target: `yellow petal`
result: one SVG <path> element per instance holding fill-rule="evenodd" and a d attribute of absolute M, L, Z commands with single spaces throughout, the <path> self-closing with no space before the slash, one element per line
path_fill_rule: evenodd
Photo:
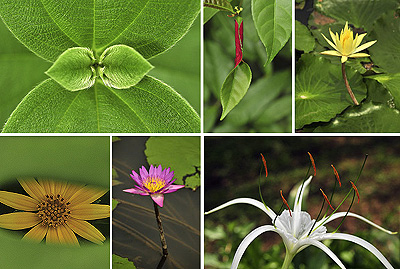
<path fill-rule="evenodd" d="M 340 57 L 343 55 L 338 52 L 333 50 L 329 50 L 327 51 L 320 52 L 320 54 L 327 55 L 336 56 L 340 56 Z"/>
<path fill-rule="evenodd" d="M 47 225 L 43 225 L 39 224 L 34 227 L 27 233 L 26 233 L 22 239 L 23 240 L 27 240 L 35 242 L 40 243 L 46 235 L 48 230 L 48 226 Z"/>
<path fill-rule="evenodd" d="M 377 42 L 377 40 L 373 40 L 375 41 L 371 41 L 364 44 L 358 47 L 353 53 L 356 53 L 365 49 L 371 46 Z"/>
<path fill-rule="evenodd" d="M 65 200 L 69 201 L 71 197 L 81 189 L 85 186 L 82 185 L 74 184 L 67 184 L 67 185 L 63 194 L 62 194 Z"/>
<path fill-rule="evenodd" d="M 342 56 L 341 59 L 341 63 L 345 63 L 347 61 L 348 57 L 346 56 Z"/>
<path fill-rule="evenodd" d="M 354 53 L 356 54 L 352 54 L 347 57 L 358 58 L 364 57 L 368 57 L 371 55 L 364 53 Z"/>
<path fill-rule="evenodd" d="M 37 207 L 38 201 L 28 196 L 23 195 L 21 194 L 4 191 L 0 191 L 0 202 L 6 205 L 19 210 L 32 211 L 38 211 Z"/>
<path fill-rule="evenodd" d="M 39 183 L 33 178 L 29 178 L 27 179 L 18 179 L 19 182 L 26 192 L 33 198 L 39 201 L 41 201 L 44 197 L 46 193 L 43 187 L 39 185 Z"/>
<path fill-rule="evenodd" d="M 333 42 L 334 42 L 335 45 L 337 45 L 337 41 L 338 41 L 336 38 L 336 37 L 333 32 L 332 32 L 330 28 L 329 27 L 329 32 Z M 337 49 L 337 47 L 334 48 Z"/>
<path fill-rule="evenodd" d="M 46 237 L 46 244 L 59 244 L 60 242 L 58 235 L 57 229 L 61 226 L 55 227 L 51 227 L 49 226 Z"/>
<path fill-rule="evenodd" d="M 365 33 L 360 35 L 359 35 L 356 40 L 355 47 L 358 47 L 361 43 L 364 37 L 365 37 L 367 33 Z"/>
<path fill-rule="evenodd" d="M 42 221 L 38 216 L 36 213 L 28 212 L 14 212 L 16 213 L 12 213 L 0 215 L 0 227 L 8 229 L 17 230 L 29 228 L 36 225 Z"/>
<path fill-rule="evenodd" d="M 102 244 L 102 243 L 105 239 L 105 238 L 101 233 L 101 232 L 94 227 L 94 226 L 89 223 L 85 221 L 72 218 L 69 218 L 67 222 L 68 227 L 69 227 L 76 233 L 82 237 L 94 243 L 98 244 Z"/>
<path fill-rule="evenodd" d="M 108 190 L 106 189 L 102 189 L 89 186 L 85 186 L 76 192 L 68 201 L 72 204 L 70 205 L 76 206 L 80 204 L 86 204 L 91 203 L 99 198 L 105 194 Z"/>
<path fill-rule="evenodd" d="M 324 38 L 332 48 L 337 49 L 336 45 L 334 44 L 321 33 Z"/>
<path fill-rule="evenodd" d="M 40 185 L 44 189 L 46 194 L 54 194 L 54 189 L 52 188 L 53 186 L 50 182 L 50 180 L 46 179 L 38 179 L 38 181 Z"/>
<path fill-rule="evenodd" d="M 57 232 L 60 243 L 63 244 L 79 246 L 79 243 L 74 233 L 68 226 L 64 225 L 61 225 L 56 228 Z"/>
<path fill-rule="evenodd" d="M 94 204 L 82 204 L 82 205 L 70 207 L 72 217 L 83 220 L 92 220 L 97 219 L 106 218 L 110 216 L 110 206 L 108 205 Z"/>

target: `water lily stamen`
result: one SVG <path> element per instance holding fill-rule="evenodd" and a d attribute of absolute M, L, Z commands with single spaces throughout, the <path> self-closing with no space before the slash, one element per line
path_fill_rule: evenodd
<path fill-rule="evenodd" d="M 355 185 L 351 180 L 350 182 L 352 186 L 355 191 L 358 198 L 358 202 L 357 203 L 361 202 L 360 201 L 360 198 L 359 193 L 356 186 Z"/>
<path fill-rule="evenodd" d="M 334 209 L 329 201 L 329 200 L 321 188 L 320 187 L 320 191 L 321 191 L 324 198 L 327 202 L 331 209 L 334 210 Z"/>
<path fill-rule="evenodd" d="M 280 190 L 280 194 L 282 198 L 283 201 L 288 208 L 289 210 L 290 216 L 292 216 L 290 207 L 289 206 L 287 202 L 282 193 L 282 190 Z"/>
<path fill-rule="evenodd" d="M 339 182 L 339 186 L 341 187 L 341 183 L 339 175 L 337 171 L 333 165 L 331 164 L 332 169 L 333 167 L 334 173 L 335 175 L 338 182 Z"/>

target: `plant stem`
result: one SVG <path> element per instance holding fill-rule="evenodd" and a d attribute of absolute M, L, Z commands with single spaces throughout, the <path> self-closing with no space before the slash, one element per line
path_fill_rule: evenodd
<path fill-rule="evenodd" d="M 168 255 L 167 246 L 163 229 L 159 211 L 158 209 L 158 205 L 153 201 L 156 218 L 160 234 L 161 244 L 162 244 L 163 256 L 165 256 L 166 257 Z"/>
<path fill-rule="evenodd" d="M 342 74 L 345 84 L 346 87 L 349 94 L 355 105 L 359 105 L 358 101 L 357 101 L 355 96 L 354 95 L 353 91 L 352 91 L 348 81 L 347 78 L 345 70 L 345 63 L 342 63 Z"/>
<path fill-rule="evenodd" d="M 282 269 L 288 269 L 291 263 L 293 258 L 295 257 L 290 254 L 289 253 L 289 252 L 286 248 L 286 253 L 283 265 L 282 264 Z"/>

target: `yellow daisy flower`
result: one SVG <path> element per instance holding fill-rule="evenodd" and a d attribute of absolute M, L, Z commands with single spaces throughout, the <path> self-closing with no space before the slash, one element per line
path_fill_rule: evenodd
<path fill-rule="evenodd" d="M 353 32 L 348 26 L 348 22 L 346 22 L 344 29 L 341 30 L 340 37 L 337 32 L 335 34 L 329 29 L 330 34 L 333 41 L 331 41 L 322 34 L 322 35 L 331 47 L 336 50 L 330 50 L 321 52 L 321 54 L 341 57 L 341 62 L 343 63 L 347 61 L 348 57 L 356 58 L 363 57 L 369 57 L 370 55 L 366 53 L 358 53 L 361 51 L 373 45 L 378 40 L 371 41 L 359 46 L 366 34 L 366 33 L 360 35 L 356 34 L 353 38 Z"/>
<path fill-rule="evenodd" d="M 13 230 L 18 230 L 32 228 L 24 235 L 23 240 L 30 240 L 40 243 L 46 237 L 46 243 L 57 244 L 79 245 L 76 234 L 96 244 L 101 244 L 106 239 L 101 232 L 85 220 L 92 220 L 110 217 L 110 205 L 91 204 L 107 192 L 107 190 L 87 186 L 75 185 L 65 182 L 59 182 L 50 180 L 29 178 L 30 179 L 18 179 L 19 182 L 29 196 L 11 192 L 4 191 L 0 191 L 0 202 L 15 209 L 27 212 L 18 212 L 0 215 L 0 227 Z"/>

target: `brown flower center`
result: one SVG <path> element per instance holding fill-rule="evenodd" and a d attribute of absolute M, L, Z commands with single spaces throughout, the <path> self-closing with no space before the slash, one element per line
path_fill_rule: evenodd
<path fill-rule="evenodd" d="M 63 225 L 70 216 L 71 213 L 68 207 L 71 204 L 58 194 L 56 195 L 49 194 L 51 195 L 46 195 L 44 200 L 37 205 L 38 211 L 38 215 L 42 220 L 42 224 L 52 227 L 56 227 L 59 225 Z"/>

